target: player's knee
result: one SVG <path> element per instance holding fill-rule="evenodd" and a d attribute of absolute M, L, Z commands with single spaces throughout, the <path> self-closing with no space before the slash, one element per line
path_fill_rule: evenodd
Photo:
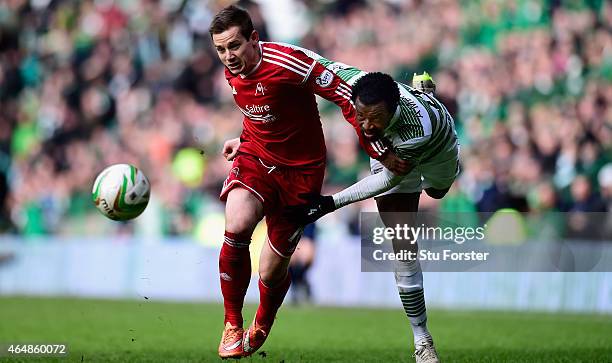
<path fill-rule="evenodd" d="M 425 190 L 428 196 L 435 199 L 441 199 L 446 195 L 450 188 L 451 187 L 444 189 L 426 188 Z"/>
<path fill-rule="evenodd" d="M 289 270 L 286 269 L 283 271 L 271 268 L 267 268 L 260 266 L 259 269 L 259 273 L 260 279 L 266 286 L 273 287 L 280 285 L 285 279 Z"/>
<path fill-rule="evenodd" d="M 273 286 L 276 281 L 275 277 L 271 269 L 267 269 L 260 265 L 259 270 L 259 277 L 262 282 L 266 285 L 269 286 Z"/>
<path fill-rule="evenodd" d="M 256 226 L 258 222 L 257 220 L 254 220 L 248 216 L 243 216 L 235 215 L 230 217 L 226 215 L 225 230 L 228 232 L 239 235 L 251 235 Z"/>
<path fill-rule="evenodd" d="M 263 217 L 263 207 L 260 201 L 248 191 L 240 188 L 236 188 L 230 192 L 227 200 L 225 218 L 225 230 L 237 234 L 251 234 L 257 224 Z"/>
<path fill-rule="evenodd" d="M 282 283 L 285 279 L 288 273 L 289 259 L 286 259 L 276 254 L 265 244 L 260 257 L 259 271 L 259 275 L 262 282 L 269 287 L 273 287 Z"/>

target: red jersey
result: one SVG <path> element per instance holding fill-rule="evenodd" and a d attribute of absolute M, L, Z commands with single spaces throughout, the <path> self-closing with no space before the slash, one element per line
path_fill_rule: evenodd
<path fill-rule="evenodd" d="M 351 87 L 332 72 L 298 48 L 285 44 L 270 42 L 260 42 L 261 58 L 258 64 L 246 75 L 232 75 L 226 68 L 225 73 L 236 103 L 244 115 L 240 151 L 256 156 L 273 165 L 296 167 L 304 167 L 322 165 L 326 158 L 326 150 L 321 122 L 315 97 L 316 94 L 334 103 L 340 107 L 346 120 L 350 122 L 357 131 L 361 144 L 372 158 L 379 158 L 386 151 L 379 145 L 366 142 L 361 133 L 356 118 L 355 110 L 351 100 Z"/>

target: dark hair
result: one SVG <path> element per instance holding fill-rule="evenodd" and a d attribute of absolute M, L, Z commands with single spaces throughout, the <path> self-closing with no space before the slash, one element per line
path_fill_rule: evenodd
<path fill-rule="evenodd" d="M 379 72 L 372 73 L 369 73 L 360 78 L 352 87 L 352 101 L 356 102 L 357 98 L 365 105 L 371 105 L 384 102 L 388 111 L 392 113 L 396 110 L 400 97 L 400 92 L 397 84 L 390 75 Z"/>
<path fill-rule="evenodd" d="M 224 8 L 216 14 L 211 23 L 209 30 L 210 35 L 221 33 L 236 25 L 240 28 L 240 32 L 248 41 L 254 29 L 250 15 L 246 10 L 234 5 L 231 5 Z"/>

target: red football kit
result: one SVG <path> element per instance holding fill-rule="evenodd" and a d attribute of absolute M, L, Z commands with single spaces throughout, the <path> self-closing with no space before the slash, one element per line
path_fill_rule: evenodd
<path fill-rule="evenodd" d="M 240 149 L 233 163 L 231 171 L 223 186 L 220 199 L 225 200 L 229 191 L 237 185 L 249 190 L 263 203 L 268 229 L 268 239 L 273 250 L 282 257 L 290 257 L 301 237 L 302 227 L 288 221 L 283 216 L 284 206 L 305 203 L 298 195 L 304 193 L 320 193 L 325 170 L 326 150 L 321 122 L 314 94 L 333 102 L 340 107 L 345 118 L 356 130 L 363 148 L 374 158 L 379 158 L 385 150 L 382 145 L 366 141 L 360 132 L 351 98 L 351 87 L 299 48 L 286 44 L 270 42 L 260 42 L 261 60 L 247 75 L 233 75 L 226 69 L 225 74 L 237 105 L 244 115 Z"/>

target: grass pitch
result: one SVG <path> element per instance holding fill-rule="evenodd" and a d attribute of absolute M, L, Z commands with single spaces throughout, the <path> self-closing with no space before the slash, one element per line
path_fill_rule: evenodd
<path fill-rule="evenodd" d="M 218 305 L 156 302 L 150 299 L 139 301 L 122 301 L 0 297 L 0 343 L 66 343 L 70 354 L 61 358 L 12 358 L 0 357 L 0 361 L 116 362 L 218 362 L 216 351 L 222 328 L 222 307 Z M 443 362 L 612 362 L 612 316 L 592 315 L 463 311 L 433 311 L 429 312 L 429 325 L 436 341 L 436 346 Z M 260 353 L 239 362 L 413 362 L 408 320 L 401 310 L 355 309 L 285 306 L 281 310 L 271 334 Z M 245 312 L 245 322 L 252 319 L 255 308 L 249 305 Z"/>

